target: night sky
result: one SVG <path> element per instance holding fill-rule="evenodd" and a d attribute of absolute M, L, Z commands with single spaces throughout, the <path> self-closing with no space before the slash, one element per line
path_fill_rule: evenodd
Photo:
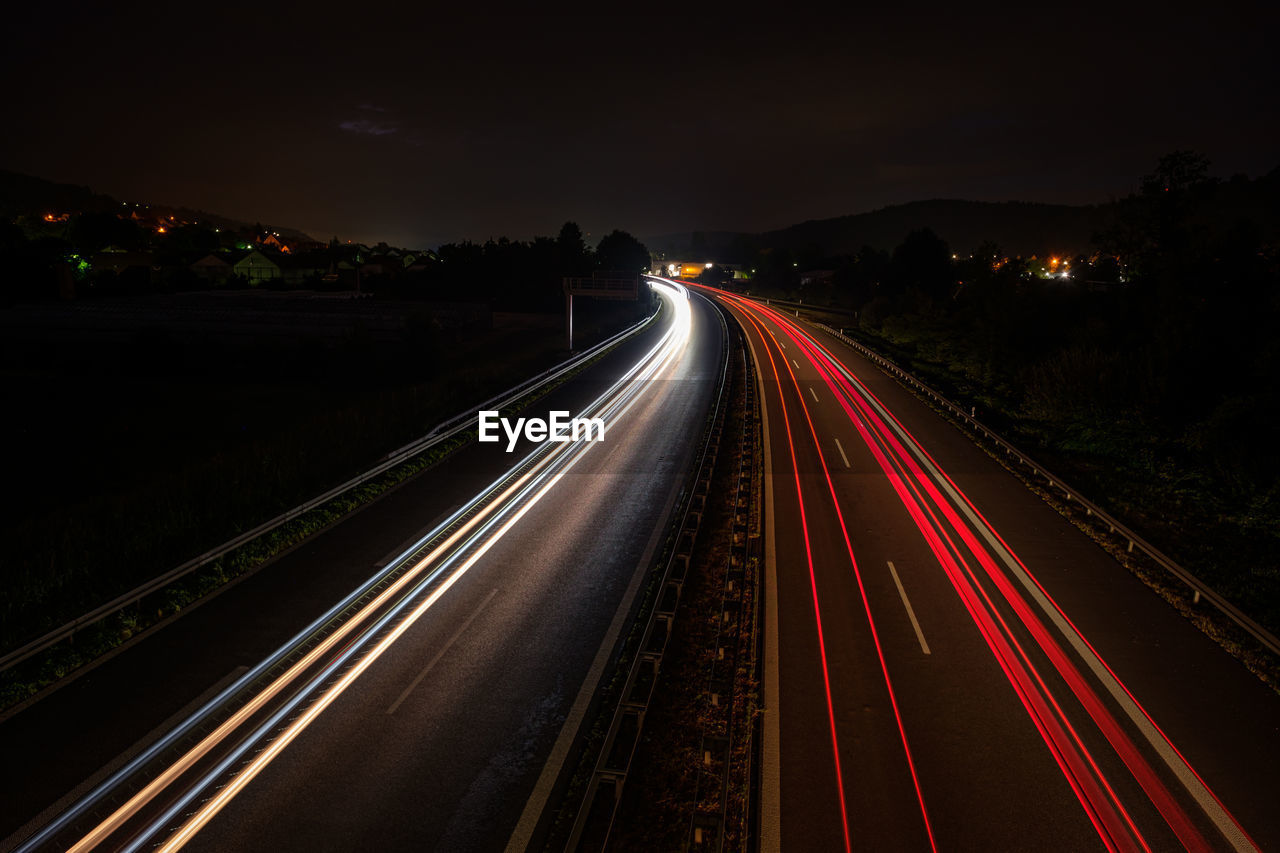
<path fill-rule="evenodd" d="M 10 17 L 4 52 L 7 126 L 0 138 L 0 167 L 82 185 L 120 197 L 191 206 L 310 233 L 420 247 L 457 239 L 554 234 L 570 218 L 595 238 L 617 227 L 641 236 L 692 230 L 761 230 L 928 197 L 1089 203 L 1128 193 L 1162 153 L 1188 147 L 1209 155 L 1216 175 L 1263 174 L 1280 164 L 1279 16 L 1263 5 L 1199 4 L 1192 16 L 1171 7 L 1061 4 L 1044 11 L 1001 12 L 961 2 L 938 7 L 897 3 L 833 14 L 740 6 L 693 12 L 693 4 L 667 6 L 527 4 L 518 12 L 479 2 L 452 9 L 354 3 L 276 7 L 215 3 L 30 4 Z"/>

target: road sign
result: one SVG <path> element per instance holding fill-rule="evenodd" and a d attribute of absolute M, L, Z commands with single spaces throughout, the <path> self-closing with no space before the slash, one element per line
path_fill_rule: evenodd
<path fill-rule="evenodd" d="M 598 271 L 589 277 L 564 277 L 563 281 L 566 309 L 566 333 L 568 349 L 573 351 L 573 296 L 587 296 L 599 299 L 626 301 L 635 301 L 639 295 L 639 274 L 630 275 L 620 272 Z"/>
<path fill-rule="evenodd" d="M 563 279 L 564 292 L 570 296 L 589 296 L 597 298 L 617 300 L 634 300 L 638 298 L 640 276 L 616 272 L 605 272 L 601 271 L 589 277 L 567 277 Z"/>

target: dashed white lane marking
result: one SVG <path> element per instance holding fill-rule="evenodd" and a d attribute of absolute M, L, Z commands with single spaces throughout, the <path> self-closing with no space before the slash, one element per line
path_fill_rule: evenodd
<path fill-rule="evenodd" d="M 459 628 L 440 649 L 386 711 L 388 715 L 393 714 L 425 677 L 466 630 L 499 591 L 495 588 L 486 597 Z"/>
<path fill-rule="evenodd" d="M 834 438 L 835 442 L 840 453 L 842 459 L 846 468 L 850 468 L 851 466 L 844 449 L 838 438 Z"/>
<path fill-rule="evenodd" d="M 913 609 L 892 561 L 887 564 L 918 639 L 920 645 L 924 654 L 929 655 L 931 653 Z"/>

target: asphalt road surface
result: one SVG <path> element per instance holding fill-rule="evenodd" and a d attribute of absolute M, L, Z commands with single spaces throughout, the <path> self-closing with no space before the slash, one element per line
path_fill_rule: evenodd
<path fill-rule="evenodd" d="M 767 601 L 762 850 L 1280 850 L 1280 698 L 931 409 L 834 338 L 767 306 L 720 294 L 744 327 L 759 368 L 767 421 Z"/>
<path fill-rule="evenodd" d="M 39 848 L 249 850 L 493 850 L 528 836 L 589 696 L 628 618 L 637 584 L 659 544 L 712 398 L 725 339 L 719 313 L 704 300 L 669 291 L 659 320 L 524 415 L 564 409 L 577 413 L 594 400 L 609 426 L 603 442 L 548 445 L 521 466 L 510 466 L 535 448 L 528 441 L 507 455 L 504 443 L 474 445 L 44 699 L 0 725 L 0 747 L 10 767 L 31 768 L 24 782 L 4 792 L 0 828 L 15 843 L 64 812 L 128 755 L 134 741 L 154 741 L 228 684 L 255 676 L 257 666 L 292 635 L 302 638 L 288 655 L 200 728 L 119 783 L 111 796 L 52 832 Z M 379 579 L 339 618 L 321 619 L 328 608 L 371 576 Z"/>

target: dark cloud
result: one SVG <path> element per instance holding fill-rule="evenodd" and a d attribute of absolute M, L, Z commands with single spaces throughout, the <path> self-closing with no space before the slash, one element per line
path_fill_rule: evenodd
<path fill-rule="evenodd" d="M 417 15 L 362 5 L 356 34 L 350 6 L 221 6 L 216 14 L 194 6 L 26 4 L 15 12 L 11 31 L 23 33 L 0 57 L 8 79 L 33 81 L 8 92 L 6 119 L 17 132 L 0 135 L 0 166 L 89 185 L 125 197 L 155 198 L 331 234 L 416 244 L 445 239 L 552 234 L 570 217 L 595 234 L 621 227 L 641 235 L 695 229 L 763 229 L 928 197 L 1088 202 L 1126 193 L 1160 155 L 1178 147 L 1201 149 L 1219 174 L 1260 174 L 1280 165 L 1280 85 L 1271 33 L 1278 31 L 1276 8 L 1218 3 L 1174 15 L 1119 3 L 1018 8 L 926 2 L 880 8 L 848 3 L 837 13 L 772 6 L 704 7 L 434 7 Z"/>
<path fill-rule="evenodd" d="M 399 125 L 395 122 L 388 122 L 374 121 L 367 119 L 358 119 L 340 122 L 339 127 L 343 130 L 359 134 L 378 136 L 393 134 L 399 130 Z"/>

